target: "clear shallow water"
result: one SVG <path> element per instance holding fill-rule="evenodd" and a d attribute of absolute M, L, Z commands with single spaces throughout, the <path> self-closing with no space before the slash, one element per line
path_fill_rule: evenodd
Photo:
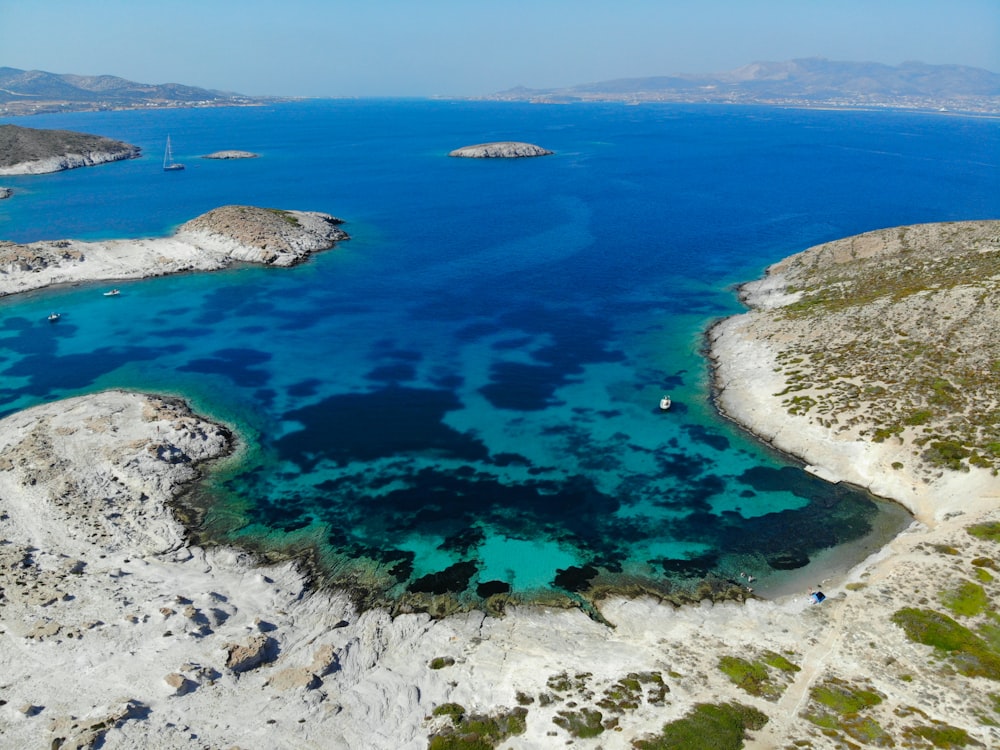
<path fill-rule="evenodd" d="M 521 596 L 581 591 L 591 584 L 688 589 L 709 574 L 734 581 L 746 570 L 775 588 L 821 550 L 850 543 L 860 556 L 906 524 L 905 513 L 853 490 L 824 484 L 753 441 L 713 413 L 702 336 L 711 320 L 740 311 L 730 285 L 759 276 L 766 265 L 821 241 L 901 223 L 997 217 L 998 122 L 927 115 L 707 107 L 548 106 L 420 101 L 337 101 L 251 109 L 105 113 L 37 117 L 17 124 L 82 130 L 124 139 L 145 148 L 140 160 L 52 175 L 3 179 L 17 194 L 0 205 L 0 237 L 13 240 L 156 236 L 215 206 L 232 203 L 327 211 L 342 217 L 353 239 L 293 270 L 253 268 L 119 284 L 120 298 L 102 298 L 105 285 L 56 289 L 0 301 L 0 412 L 117 385 L 180 394 L 243 431 L 253 445 L 238 468 L 213 480 L 200 499 L 206 506 L 203 535 L 271 549 L 312 547 L 328 579 L 366 591 L 371 599 L 456 594 L 468 600 L 507 590 Z M 515 161 L 449 160 L 449 149 L 502 138 L 527 140 L 555 150 L 556 156 Z M 196 156 L 225 148 L 255 150 L 261 159 L 205 162 Z M 167 132 L 186 172 L 166 175 L 158 168 Z M 670 392 L 676 406 L 662 415 L 656 402 Z M 56 326 L 43 320 L 52 309 L 64 313 Z"/>

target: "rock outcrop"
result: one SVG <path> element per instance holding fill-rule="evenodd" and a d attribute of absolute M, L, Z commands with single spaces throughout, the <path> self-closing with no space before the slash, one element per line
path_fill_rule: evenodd
<path fill-rule="evenodd" d="M 0 200 L 8 198 L 13 194 L 13 190 L 9 188 L 4 187 L 0 187 Z"/>
<path fill-rule="evenodd" d="M 223 150 L 202 156 L 203 159 L 225 160 L 257 158 L 259 154 L 247 151 L 237 150 Z"/>
<path fill-rule="evenodd" d="M 35 129 L 12 125 L 0 125 L 0 175 L 40 174 L 140 157 L 140 147 L 105 137 L 69 131 Z"/>
<path fill-rule="evenodd" d="M 210 245 L 227 247 L 229 257 L 235 260 L 281 266 L 288 266 L 303 261 L 310 253 L 332 247 L 336 242 L 348 239 L 348 234 L 339 228 L 343 221 L 327 214 L 232 205 L 217 208 L 184 224 L 179 228 L 177 236 L 196 245 Z"/>
<path fill-rule="evenodd" d="M 501 141 L 467 146 L 451 151 L 448 155 L 452 157 L 475 158 L 512 158 L 535 157 L 547 155 L 551 155 L 553 152 L 536 145 L 523 142 Z"/>
<path fill-rule="evenodd" d="M 135 279 L 180 272 L 217 270 L 238 262 L 248 262 L 279 266 L 290 266 L 303 261 L 313 252 L 329 248 L 350 237 L 339 226 L 342 220 L 325 213 L 268 209 L 246 206 L 224 206 L 183 224 L 176 234 L 167 238 L 87 242 L 64 240 L 19 244 L 0 241 L 0 296 L 42 288 L 55 284 L 85 281 Z"/>

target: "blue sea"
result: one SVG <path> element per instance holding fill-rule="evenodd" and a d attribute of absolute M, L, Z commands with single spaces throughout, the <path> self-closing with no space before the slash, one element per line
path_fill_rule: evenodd
<path fill-rule="evenodd" d="M 119 284 L 119 298 L 102 297 L 107 284 L 58 288 L 0 300 L 0 413 L 113 386 L 179 395 L 245 437 L 246 449 L 189 497 L 198 540 L 241 544 L 271 556 L 304 555 L 322 580 L 351 589 L 362 602 L 403 602 L 420 609 L 444 598 L 474 607 L 490 596 L 575 601 L 601 590 L 676 592 L 723 589 L 753 574 L 759 591 L 778 590 L 794 576 L 824 575 L 823 561 L 856 562 L 910 522 L 901 508 L 849 487 L 825 484 L 718 416 L 712 404 L 704 334 L 714 320 L 742 311 L 733 285 L 759 277 L 767 265 L 817 243 L 896 224 L 1000 217 L 1000 121 L 926 113 L 822 111 L 696 105 L 535 105 L 429 100 L 329 100 L 246 108 L 79 113 L 8 120 L 24 126 L 79 130 L 121 139 L 143 147 L 142 159 L 49 175 L 1 178 L 16 194 L 0 204 L 0 238 L 15 241 L 163 236 L 202 212 L 230 203 L 328 212 L 342 218 L 352 239 L 292 270 L 253 267 Z M 455 147 L 494 140 L 525 140 L 555 151 L 550 157 L 517 160 L 448 159 Z M 260 159 L 208 162 L 198 156 L 222 149 L 250 150 Z M 167 134 L 184 172 L 160 170 Z M 667 392 L 675 406 L 661 414 L 657 401 Z M 51 310 L 64 314 L 55 326 L 44 320 Z"/>

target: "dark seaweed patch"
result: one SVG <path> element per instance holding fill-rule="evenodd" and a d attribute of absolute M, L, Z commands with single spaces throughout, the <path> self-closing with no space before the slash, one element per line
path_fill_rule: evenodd
<path fill-rule="evenodd" d="M 310 470 L 323 458 L 342 465 L 352 461 L 368 461 L 405 454 L 419 453 L 468 460 L 481 460 L 487 458 L 487 451 L 479 440 L 448 427 L 442 422 L 446 413 L 461 406 L 453 392 L 392 386 L 371 393 L 337 395 L 285 414 L 285 418 L 303 424 L 303 429 L 290 433 L 277 441 L 276 446 L 281 457 L 297 464 L 304 470 Z"/>
<path fill-rule="evenodd" d="M 685 425 L 684 429 L 692 441 L 706 445 L 720 452 L 729 450 L 731 443 L 728 438 L 714 431 L 709 430 L 700 425 Z"/>
<path fill-rule="evenodd" d="M 476 588 L 476 592 L 479 597 L 486 598 L 499 594 L 508 594 L 511 590 L 511 586 L 505 582 L 496 580 L 479 583 Z"/>
<path fill-rule="evenodd" d="M 272 358 L 270 354 L 247 348 L 228 348 L 218 350 L 210 357 L 191 360 L 187 365 L 177 368 L 181 371 L 223 375 L 230 379 L 239 386 L 246 387 L 264 386 L 270 378 L 267 372 L 254 368 L 267 362 Z"/>
<path fill-rule="evenodd" d="M 456 552 L 461 555 L 467 555 L 471 549 L 481 544 L 485 539 L 485 534 L 481 528 L 477 527 L 470 527 L 449 536 L 439 545 L 439 549 Z"/>
<path fill-rule="evenodd" d="M 766 556 L 767 563 L 772 568 L 776 570 L 791 570 L 801 568 L 808 564 L 810 560 L 809 555 L 800 549 L 790 549 L 779 553 Z"/>
<path fill-rule="evenodd" d="M 323 382 L 316 378 L 310 378 L 290 386 L 287 390 L 290 396 L 299 397 L 306 397 L 315 395 L 319 387 Z"/>
<path fill-rule="evenodd" d="M 411 365 L 407 363 L 393 363 L 373 368 L 365 377 L 369 380 L 377 382 L 394 383 L 412 380 L 416 377 L 416 369 Z"/>
<path fill-rule="evenodd" d="M 28 349 L 36 352 L 9 366 L 3 373 L 8 376 L 27 378 L 27 384 L 19 386 L 18 392 L 45 397 L 53 396 L 60 391 L 89 388 L 101 377 L 131 363 L 156 359 L 169 353 L 178 351 L 179 347 L 103 347 L 84 354 L 73 354 L 53 356 L 51 342 L 42 341 Z M 45 340 L 45 336 L 29 336 L 37 340 Z M 25 337 L 21 336 L 18 340 L 18 347 Z"/>
<path fill-rule="evenodd" d="M 590 588 L 591 582 L 598 574 L 598 569 L 591 565 L 585 565 L 583 566 L 571 566 L 565 569 L 557 569 L 555 577 L 553 581 L 554 586 L 574 592 L 579 592 L 584 591 Z"/>
<path fill-rule="evenodd" d="M 467 589 L 471 578 L 477 571 L 476 563 L 469 561 L 465 561 L 454 564 L 439 572 L 429 574 L 417 579 L 410 584 L 408 591 L 441 595 L 448 593 L 461 593 Z"/>

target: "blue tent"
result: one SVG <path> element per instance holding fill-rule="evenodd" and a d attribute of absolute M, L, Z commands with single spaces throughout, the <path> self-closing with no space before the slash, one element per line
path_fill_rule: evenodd
<path fill-rule="evenodd" d="M 820 603 L 824 601 L 826 597 L 821 591 L 811 592 L 810 597 L 813 603 Z"/>

